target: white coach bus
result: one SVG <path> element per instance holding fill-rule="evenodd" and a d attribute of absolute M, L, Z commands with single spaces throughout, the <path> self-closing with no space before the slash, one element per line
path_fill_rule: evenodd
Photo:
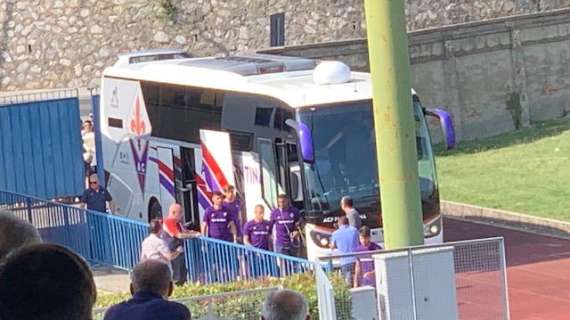
<path fill-rule="evenodd" d="M 341 215 L 339 202 L 342 196 L 350 196 L 363 219 L 363 224 L 372 228 L 375 241 L 382 242 L 382 228 L 370 77 L 369 73 L 353 72 L 341 62 L 321 62 L 300 58 L 257 54 L 216 58 L 187 58 L 117 65 L 108 68 L 103 72 L 101 94 L 101 124 L 104 165 L 107 187 L 114 199 L 117 214 L 144 221 L 162 215 L 175 200 L 183 205 L 186 221 L 197 227 L 205 208 L 210 205 L 207 195 L 229 184 L 235 185 L 243 204 L 241 220 L 250 220 L 255 204 L 263 204 L 268 211 L 276 206 L 277 194 L 286 193 L 303 215 L 306 223 L 304 231 L 309 258 L 313 258 L 325 252 L 337 217 Z M 433 153 L 425 115 L 434 115 L 440 118 L 448 144 L 454 144 L 453 130 L 447 113 L 442 110 L 426 111 L 415 93 L 410 107 L 414 110 L 417 132 L 417 146 L 425 235 L 429 242 L 442 242 L 438 187 Z"/>

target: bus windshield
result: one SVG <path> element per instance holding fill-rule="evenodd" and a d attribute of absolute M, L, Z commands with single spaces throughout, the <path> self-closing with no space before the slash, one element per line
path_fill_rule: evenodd
<path fill-rule="evenodd" d="M 354 204 L 361 212 L 368 215 L 367 211 L 378 212 L 379 206 L 379 188 L 375 138 L 371 99 L 366 101 L 348 102 L 304 109 L 299 112 L 299 120 L 311 128 L 315 158 L 314 163 L 304 165 L 307 194 L 308 198 L 305 206 L 307 215 L 338 215 L 340 208 L 340 201 L 343 196 L 350 196 L 353 200 Z M 435 170 L 428 129 L 418 100 L 414 104 L 414 111 L 416 123 L 416 136 L 420 176 L 420 184 L 422 196 L 422 200 L 432 197 L 437 184 L 435 180 Z M 367 221 L 378 226 L 380 221 Z"/>

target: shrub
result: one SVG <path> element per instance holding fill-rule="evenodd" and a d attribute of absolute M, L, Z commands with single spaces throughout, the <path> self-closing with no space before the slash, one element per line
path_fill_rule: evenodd
<path fill-rule="evenodd" d="M 317 294 L 314 273 L 303 273 L 283 278 L 270 278 L 205 285 L 197 283 L 190 283 L 180 287 L 176 287 L 171 299 L 179 299 L 207 295 L 211 295 L 243 290 L 276 287 L 288 288 L 302 293 L 308 301 L 311 319 L 319 319 Z M 259 319 L 258 313 L 265 298 L 260 295 L 254 294 L 239 296 L 232 296 L 216 301 L 210 306 L 211 310 L 222 319 Z M 351 296 L 347 286 L 339 275 L 333 274 L 328 276 L 334 288 L 335 299 L 337 307 L 337 319 L 342 320 L 351 319 Z M 130 294 L 126 293 L 102 294 L 97 298 L 96 308 L 108 307 L 130 298 Z M 201 302 L 193 302 L 188 305 L 196 319 L 208 312 L 208 307 Z"/>

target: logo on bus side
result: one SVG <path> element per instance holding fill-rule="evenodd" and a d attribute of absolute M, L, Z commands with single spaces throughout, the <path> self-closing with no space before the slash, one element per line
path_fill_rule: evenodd
<path fill-rule="evenodd" d="M 142 139 L 142 135 L 145 134 L 148 128 L 142 113 L 144 109 L 141 104 L 138 94 L 135 98 L 132 118 L 130 122 L 129 128 L 135 137 L 129 140 L 132 150 L 135 169 L 140 187 L 144 196 L 144 190 L 148 157 L 148 150 L 149 142 Z"/>
<path fill-rule="evenodd" d="M 114 108 L 119 108 L 118 90 L 118 88 L 119 87 L 115 86 L 112 92 L 111 103 L 110 101 L 110 106 Z"/>
<path fill-rule="evenodd" d="M 130 126 L 131 132 L 135 134 L 139 139 L 141 135 L 145 133 L 145 126 L 146 126 L 145 122 L 142 118 L 141 111 L 139 96 L 138 95 L 135 99 L 135 103 L 134 114 L 132 119 L 130 122 Z"/>

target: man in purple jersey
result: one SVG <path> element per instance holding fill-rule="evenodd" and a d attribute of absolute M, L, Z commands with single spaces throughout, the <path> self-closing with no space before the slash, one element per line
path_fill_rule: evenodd
<path fill-rule="evenodd" d="M 243 232 L 245 244 L 259 249 L 270 250 L 272 246 L 271 236 L 273 227 L 270 221 L 264 219 L 264 207 L 259 204 L 255 206 L 254 219 L 253 219 L 245 224 Z M 271 273 L 277 268 L 273 261 L 269 260 L 261 254 L 256 252 L 252 252 L 246 256 L 247 269 L 250 277 L 269 276 L 276 276 L 276 274 Z"/>
<path fill-rule="evenodd" d="M 236 190 L 234 186 L 228 185 L 224 190 L 224 194 L 225 196 L 223 204 L 226 208 L 230 216 L 236 227 L 237 237 L 237 242 L 241 242 L 242 233 L 241 212 L 241 203 L 240 199 L 236 195 Z"/>
<path fill-rule="evenodd" d="M 223 200 L 224 196 L 220 191 L 215 191 L 211 198 L 213 206 L 206 209 L 203 219 L 202 234 L 215 239 L 231 242 L 236 241 L 236 226 L 227 209 L 223 204 Z M 239 274 L 238 257 L 232 252 L 227 252 L 221 253 L 220 245 L 215 243 L 211 243 L 207 245 L 211 276 L 214 281 L 231 281 Z"/>
<path fill-rule="evenodd" d="M 297 209 L 289 205 L 289 200 L 287 196 L 282 194 L 278 196 L 277 203 L 278 208 L 277 208 L 272 211 L 270 220 L 275 230 L 275 252 L 292 256 L 297 255 L 300 244 L 300 234 L 298 230 L 302 222 L 302 217 Z"/>
<path fill-rule="evenodd" d="M 375 275 L 374 262 L 371 256 L 359 256 L 356 261 L 354 283 L 354 287 L 363 286 L 371 286 L 375 287 Z M 370 241 L 370 229 L 364 225 L 360 230 L 360 237 L 359 235 L 360 245 L 357 247 L 356 252 L 362 252 L 378 250 L 382 250 L 382 247 L 375 243 Z"/>
<path fill-rule="evenodd" d="M 264 207 L 261 205 L 256 205 L 255 208 L 254 219 L 246 223 L 243 229 L 244 241 L 245 244 L 261 249 L 270 250 L 271 245 L 270 242 L 272 230 L 272 225 L 270 221 L 264 219 Z"/>
<path fill-rule="evenodd" d="M 203 220 L 204 220 L 202 227 L 202 234 L 212 238 L 232 242 L 236 240 L 236 226 L 231 217 L 231 215 L 223 204 L 223 194 L 217 190 L 212 196 L 212 200 L 213 206 L 206 209 Z"/>

